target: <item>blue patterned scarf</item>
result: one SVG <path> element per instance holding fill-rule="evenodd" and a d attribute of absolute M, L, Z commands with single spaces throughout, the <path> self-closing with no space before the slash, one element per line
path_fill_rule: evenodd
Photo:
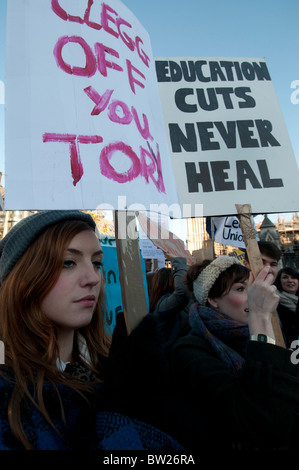
<path fill-rule="evenodd" d="M 206 339 L 212 347 L 218 356 L 234 373 L 238 374 L 242 366 L 245 361 L 244 356 L 245 356 L 247 343 L 249 339 L 249 333 L 248 326 L 234 320 L 225 315 L 218 312 L 211 308 L 199 305 L 196 301 L 190 308 L 190 324 L 192 328 L 191 333 L 195 334 L 202 338 Z"/>

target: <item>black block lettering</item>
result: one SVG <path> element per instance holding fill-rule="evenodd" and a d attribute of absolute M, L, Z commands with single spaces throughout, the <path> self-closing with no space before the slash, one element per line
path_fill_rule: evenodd
<path fill-rule="evenodd" d="M 186 162 L 185 164 L 187 180 L 188 184 L 188 190 L 190 193 L 195 192 L 199 192 L 199 184 L 201 184 L 203 192 L 209 192 L 213 191 L 208 164 L 207 162 L 198 162 L 199 168 L 199 174 L 196 170 L 195 163 L 191 162 L 190 163 Z"/>
<path fill-rule="evenodd" d="M 226 181 L 229 177 L 227 172 L 225 170 L 230 168 L 230 164 L 229 161 L 215 161 L 210 163 L 212 171 L 214 183 L 215 191 L 219 191 L 234 190 L 234 185 L 232 181 Z"/>
<path fill-rule="evenodd" d="M 170 123 L 169 126 L 170 137 L 172 149 L 173 152 L 181 152 L 183 147 L 185 151 L 189 152 L 193 152 L 197 151 L 197 142 L 194 124 L 193 123 L 185 124 L 186 132 L 187 135 L 183 134 L 178 124 Z"/>

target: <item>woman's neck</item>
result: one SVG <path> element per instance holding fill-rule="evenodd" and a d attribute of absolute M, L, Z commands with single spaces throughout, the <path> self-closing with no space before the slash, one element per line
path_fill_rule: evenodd
<path fill-rule="evenodd" d="M 59 350 L 59 359 L 64 362 L 70 362 L 72 361 L 73 351 L 74 335 L 74 331 L 72 330 L 60 330 L 58 333 L 58 339 L 57 339 Z"/>

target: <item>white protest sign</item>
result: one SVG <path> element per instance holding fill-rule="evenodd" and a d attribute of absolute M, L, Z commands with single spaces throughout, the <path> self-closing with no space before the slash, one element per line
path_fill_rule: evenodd
<path fill-rule="evenodd" d="M 169 144 L 181 205 L 189 204 L 193 209 L 197 203 L 203 203 L 203 216 L 219 216 L 236 214 L 235 204 L 251 203 L 253 213 L 285 212 L 298 210 L 299 189 L 298 184 L 298 169 L 282 114 L 265 60 L 258 58 L 237 58 L 168 57 L 156 59 L 156 69 Z"/>
<path fill-rule="evenodd" d="M 165 257 L 163 251 L 154 244 L 147 236 L 140 226 L 138 230 L 139 234 L 139 245 L 143 259 L 156 259 L 158 263 L 158 268 L 164 267 L 165 265 Z"/>
<path fill-rule="evenodd" d="M 7 4 L 6 92 L 6 209 L 90 209 L 101 208 L 118 209 L 118 195 L 126 196 L 126 206 L 139 203 L 148 208 L 151 203 L 164 204 L 177 203 L 177 194 L 172 171 L 149 36 L 140 23 L 125 5 L 119 0 L 12 0 Z"/>
<path fill-rule="evenodd" d="M 146 215 L 142 213 L 138 213 L 138 220 L 140 224 L 142 229 L 147 235 L 154 244 L 157 247 L 171 255 L 177 257 L 183 257 L 187 259 L 187 264 L 191 265 L 194 261 L 189 251 L 185 247 L 183 241 L 165 227 L 164 227 L 155 221 L 146 217 Z"/>
<path fill-rule="evenodd" d="M 214 241 L 218 243 L 235 247 L 240 248 L 246 248 L 243 235 L 238 218 L 234 216 L 229 217 L 213 217 L 212 219 L 214 226 L 215 230 L 214 237 Z M 256 230 L 253 217 L 251 217 L 251 221 L 255 231 L 258 240 L 259 238 L 258 234 Z"/>

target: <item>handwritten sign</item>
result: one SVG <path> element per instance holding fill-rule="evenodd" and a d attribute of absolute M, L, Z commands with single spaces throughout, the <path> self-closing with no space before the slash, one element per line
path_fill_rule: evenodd
<path fill-rule="evenodd" d="M 105 319 L 111 333 L 113 332 L 115 326 L 118 313 L 123 312 L 123 308 L 119 275 L 119 269 L 118 265 L 116 244 L 115 239 L 108 237 L 102 237 L 100 241 L 103 252 L 103 261 L 106 279 L 105 287 L 107 308 L 105 315 Z M 145 264 L 144 260 L 141 258 L 143 278 L 144 285 L 147 286 Z M 145 292 L 147 304 L 149 303 L 147 289 L 146 287 Z"/>
<path fill-rule="evenodd" d="M 118 195 L 126 196 L 127 206 L 138 202 L 148 208 L 151 203 L 169 204 L 178 202 L 167 143 L 149 36 L 140 23 L 120 0 L 26 0 L 15 0 L 8 3 L 7 11 L 6 106 L 6 209 L 93 209 L 109 205 L 109 209 L 117 209 Z"/>
<path fill-rule="evenodd" d="M 214 237 L 214 241 L 218 243 L 235 247 L 242 248 L 246 248 L 242 231 L 238 218 L 234 216 L 229 217 L 213 217 L 212 219 L 214 226 L 215 230 Z M 259 237 L 255 226 L 253 217 L 251 215 L 251 223 L 254 228 L 257 240 Z"/>
<path fill-rule="evenodd" d="M 179 239 L 176 235 L 169 231 L 164 227 L 153 220 L 146 217 L 143 213 L 139 212 L 138 215 L 138 220 L 140 224 L 142 229 L 147 235 L 154 244 L 163 251 L 168 253 L 173 256 L 186 258 L 188 264 L 190 265 L 194 263 L 194 261 L 189 251 L 185 249 L 183 241 Z"/>
<path fill-rule="evenodd" d="M 203 203 L 203 216 L 236 215 L 235 203 L 251 203 L 253 213 L 280 212 L 296 211 L 298 207 L 298 169 L 267 65 L 264 59 L 254 58 L 205 58 L 200 57 L 170 58 L 156 58 L 156 69 L 172 160 L 181 204 L 189 204 L 193 209 L 197 203 Z"/>

